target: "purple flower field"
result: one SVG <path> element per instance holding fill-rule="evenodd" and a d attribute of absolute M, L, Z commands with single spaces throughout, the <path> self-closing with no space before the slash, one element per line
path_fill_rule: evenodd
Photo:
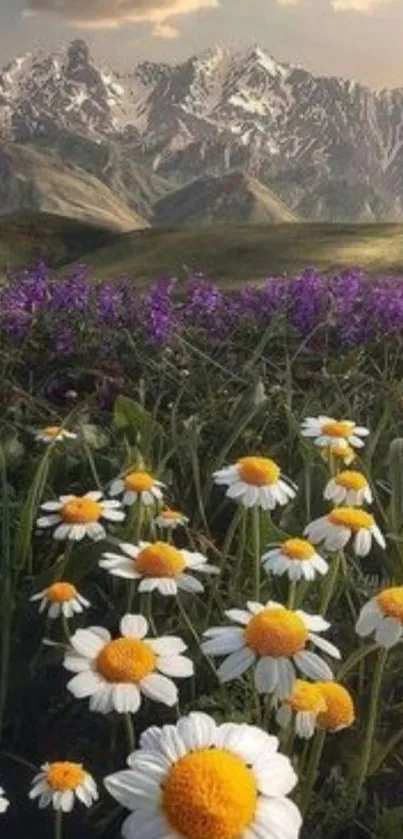
<path fill-rule="evenodd" d="M 128 333 L 134 338 L 156 346 L 173 344 L 178 335 L 195 335 L 208 346 L 218 346 L 244 339 L 247 334 L 250 343 L 269 327 L 290 329 L 294 335 L 320 345 L 324 331 L 330 344 L 347 348 L 365 345 L 374 339 L 394 336 L 403 331 L 403 277 L 381 276 L 373 277 L 358 268 L 329 275 L 310 269 L 295 277 L 269 277 L 260 287 L 246 286 L 237 291 L 225 291 L 200 276 L 192 277 L 186 285 L 171 278 L 160 279 L 145 292 L 136 290 L 136 282 L 128 278 L 97 284 L 83 266 L 76 266 L 66 278 L 57 278 L 42 264 L 35 268 L 9 276 L 0 293 L 0 326 L 3 342 L 14 344 L 37 338 L 51 350 L 66 357 L 80 355 L 84 344 L 97 347 L 101 357 L 113 358 L 118 353 L 123 336 Z"/>

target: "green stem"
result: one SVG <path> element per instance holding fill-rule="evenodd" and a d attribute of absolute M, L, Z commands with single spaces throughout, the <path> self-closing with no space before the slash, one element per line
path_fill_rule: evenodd
<path fill-rule="evenodd" d="M 288 598 L 288 609 L 291 609 L 290 610 L 295 608 L 296 597 L 297 593 L 297 584 L 298 586 L 297 580 L 292 580 L 290 582 Z"/>
<path fill-rule="evenodd" d="M 73 548 L 73 541 L 67 541 L 63 555 L 59 559 L 56 564 L 56 569 L 55 573 L 54 582 L 62 581 L 67 566 L 71 557 Z"/>
<path fill-rule="evenodd" d="M 56 810 L 55 814 L 54 831 L 54 839 L 62 839 L 62 835 L 63 833 L 62 828 L 62 824 L 63 814 L 62 810 Z"/>
<path fill-rule="evenodd" d="M 133 723 L 130 713 L 125 713 L 123 716 L 129 751 L 131 754 L 135 749 L 135 735 Z"/>
<path fill-rule="evenodd" d="M 376 727 L 380 694 L 382 682 L 383 673 L 387 657 L 387 650 L 382 648 L 378 652 L 376 665 L 372 680 L 368 719 L 365 731 L 364 741 L 358 769 L 358 776 L 351 805 L 351 814 L 353 814 L 357 808 L 361 794 L 368 772 Z"/>
<path fill-rule="evenodd" d="M 302 794 L 301 809 L 302 815 L 305 816 L 307 810 L 310 802 L 311 797 L 315 784 L 319 765 L 325 741 L 326 733 L 325 731 L 317 731 L 314 736 L 306 773 L 306 780 Z"/>
<path fill-rule="evenodd" d="M 319 614 L 324 615 L 326 612 L 335 590 L 341 564 L 342 552 L 338 552 L 335 556 L 332 562 L 324 583 L 319 609 Z"/>
<path fill-rule="evenodd" d="M 177 599 L 178 607 L 180 614 L 184 621 L 188 629 L 195 641 L 199 649 L 201 649 L 200 642 L 198 634 L 181 602 L 180 596 L 178 594 Z M 208 656 L 203 653 L 203 655 L 210 669 L 214 675 L 216 680 L 219 682 L 216 669 Z"/>
<path fill-rule="evenodd" d="M 71 641 L 71 635 L 68 624 L 68 621 L 65 615 L 62 612 L 62 624 L 65 637 L 68 644 L 70 645 Z"/>
<path fill-rule="evenodd" d="M 260 541 L 260 519 L 259 508 L 256 504 L 252 509 L 253 534 L 254 546 L 254 569 L 255 575 L 254 590 L 254 594 L 256 601 L 259 601 L 260 595 L 260 580 L 261 564 Z"/>

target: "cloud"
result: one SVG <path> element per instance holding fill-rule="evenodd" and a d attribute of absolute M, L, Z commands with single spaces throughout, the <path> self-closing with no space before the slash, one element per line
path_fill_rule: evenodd
<path fill-rule="evenodd" d="M 220 0 L 26 0 L 25 16 L 45 14 L 52 14 L 62 18 L 74 27 L 100 29 L 117 28 L 127 23 L 137 22 L 152 24 L 154 36 L 164 38 L 177 37 L 177 30 L 169 22 L 172 17 L 190 14 L 203 9 L 219 7 Z"/>
<path fill-rule="evenodd" d="M 350 11 L 367 12 L 384 7 L 388 4 L 396 1 L 394 0 L 329 0 L 329 4 L 333 9 L 335 11 Z M 283 6 L 295 6 L 303 2 L 303 0 L 276 0 L 277 4 Z"/>

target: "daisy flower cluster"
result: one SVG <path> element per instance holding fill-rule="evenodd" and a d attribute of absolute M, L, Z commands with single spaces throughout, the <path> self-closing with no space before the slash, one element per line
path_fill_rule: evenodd
<path fill-rule="evenodd" d="M 99 542 L 98 567 L 114 579 L 113 595 L 127 587 L 130 605 L 136 596 L 142 608 L 147 602 L 147 618 L 130 607 L 119 611 L 119 628 L 90 625 L 68 630 L 62 665 L 69 675 L 65 688 L 74 699 L 105 717 L 114 714 L 126 722 L 130 746 L 127 766 L 103 779 L 107 792 L 129 812 L 122 825 L 123 839 L 298 839 L 302 822 L 300 809 L 289 796 L 299 782 L 291 759 L 279 751 L 279 739 L 251 722 L 218 724 L 209 714 L 193 711 L 184 716 L 180 712 L 181 692 L 177 684 L 198 674 L 192 655 L 180 634 L 157 630 L 153 605 L 160 598 L 169 617 L 185 614 L 187 631 L 192 624 L 182 604 L 182 597 L 201 604 L 207 580 L 213 580 L 210 615 L 218 590 L 220 569 L 198 550 L 186 515 L 166 504 L 166 485 L 143 468 L 129 470 L 112 481 L 106 494 L 100 490 L 62 496 L 42 504 L 37 528 L 52 531 L 55 542 L 65 542 L 67 560 L 79 541 Z M 383 548 L 386 542 L 372 514 L 362 508 L 373 503 L 373 493 L 365 474 L 350 468 L 369 431 L 349 420 L 321 416 L 304 420 L 300 434 L 312 442 L 331 471 L 322 498 L 333 506 L 330 512 L 308 524 L 304 531 L 262 548 L 261 527 L 285 506 L 294 503 L 299 489 L 272 458 L 248 455 L 213 473 L 214 482 L 239 509 L 233 521 L 251 537 L 253 561 L 243 580 L 243 602 L 222 610 L 221 624 L 206 627 L 198 643 L 221 685 L 242 681 L 246 689 L 253 691 L 260 714 L 265 707 L 281 731 L 308 741 L 317 734 L 334 734 L 355 724 L 355 700 L 334 671 L 342 656 L 332 637 L 332 623 L 326 619 L 321 595 L 319 613 L 302 605 L 306 591 L 327 591 L 326 607 L 337 585 L 337 557 L 350 543 L 356 556 L 368 556 L 374 541 Z M 70 812 L 77 801 L 89 808 L 98 798 L 97 782 L 81 763 L 63 760 L 44 764 L 32 783 L 30 795 L 42 808 L 51 805 L 58 815 Z M 381 592 L 361 609 L 356 629 L 359 637 L 374 635 L 377 645 L 387 649 L 403 638 L 403 587 L 390 587 Z M 63 574 L 31 597 L 52 620 L 84 620 L 92 605 Z M 147 728 L 134 743 L 132 717 L 151 702 L 172 710 L 176 722 Z M 61 429 L 45 429 L 50 440 L 58 441 Z M 287 580 L 289 598 L 283 602 L 279 593 Z M 5 812 L 8 802 L 0 789 L 0 812 Z M 308 804 L 299 790 L 298 804 Z M 242 551 L 236 562 L 246 563 Z M 255 721 L 253 709 L 247 719 Z"/>

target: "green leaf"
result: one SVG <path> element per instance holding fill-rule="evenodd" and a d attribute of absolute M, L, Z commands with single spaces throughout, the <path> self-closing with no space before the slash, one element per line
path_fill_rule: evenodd
<path fill-rule="evenodd" d="M 114 424 L 117 429 L 125 430 L 131 440 L 132 443 L 140 443 L 143 450 L 149 454 L 151 450 L 151 445 L 154 437 L 159 436 L 164 434 L 163 428 L 147 410 L 139 403 L 128 397 L 122 396 L 118 396 L 115 402 L 114 409 Z"/>
<path fill-rule="evenodd" d="M 389 473 L 391 488 L 390 523 L 393 531 L 397 534 L 400 532 L 403 519 L 403 438 L 396 438 L 391 443 L 389 449 Z"/>
<path fill-rule="evenodd" d="M 45 452 L 39 464 L 33 481 L 30 487 L 26 501 L 23 506 L 16 541 L 14 554 L 15 558 L 14 567 L 19 570 L 22 569 L 31 557 L 31 549 L 32 533 L 38 509 L 46 483 L 49 471 L 50 459 L 52 452 L 52 446 L 49 446 Z"/>

